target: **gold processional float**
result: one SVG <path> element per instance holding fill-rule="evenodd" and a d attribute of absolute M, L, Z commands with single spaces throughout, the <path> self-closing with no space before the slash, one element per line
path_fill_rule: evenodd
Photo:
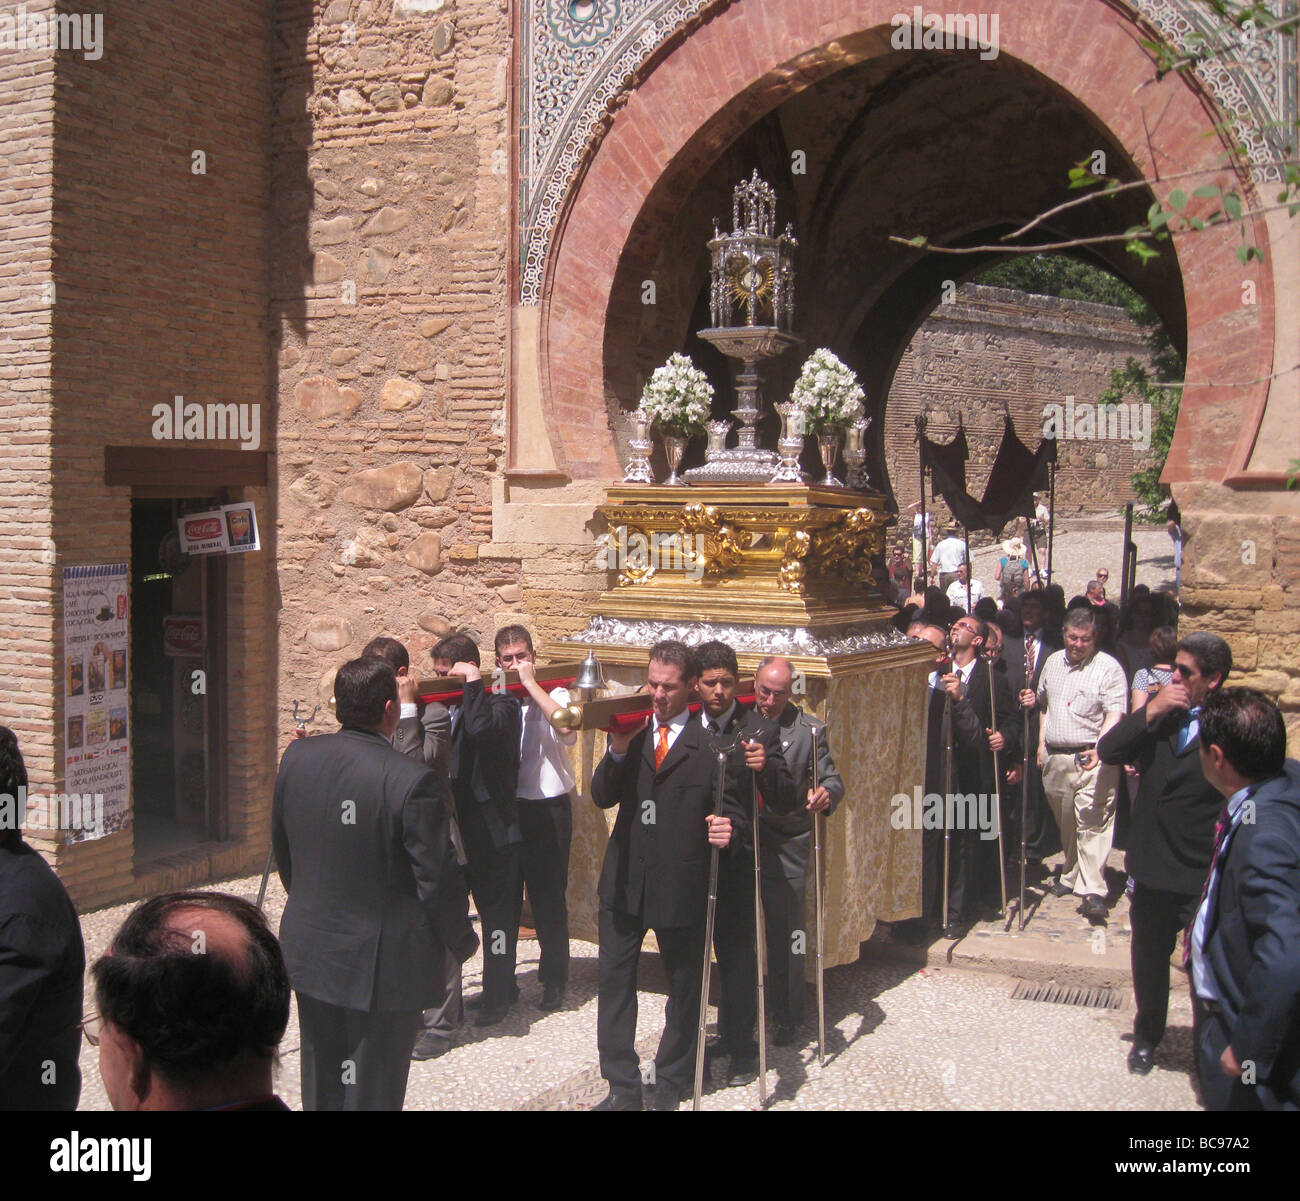
<path fill-rule="evenodd" d="M 573 752 L 580 796 L 575 800 L 568 900 L 572 936 L 597 941 L 597 881 L 615 811 L 603 812 L 590 802 L 591 775 L 604 750 L 604 733 L 620 712 L 647 708 L 645 697 L 628 696 L 644 682 L 648 648 L 665 637 L 693 645 L 720 638 L 736 651 L 743 677 L 751 677 L 764 655 L 783 655 L 796 667 L 794 702 L 826 722 L 832 754 L 845 784 L 845 800 L 826 823 L 824 852 L 825 966 L 854 962 L 877 921 L 916 917 L 921 909 L 921 831 L 891 825 L 896 794 L 910 796 L 924 781 L 925 688 L 934 648 L 906 638 L 888 621 L 893 613 L 871 575 L 883 549 L 884 498 L 865 481 L 865 417 L 846 430 L 846 483 L 834 477 L 837 435 L 818 436 L 827 478 L 811 485 L 799 467 L 803 433 L 795 404 L 776 405 L 783 427 L 778 456 L 757 445 L 758 363 L 793 347 L 793 232 L 775 236 L 775 194 L 756 174 L 734 190 L 733 232 L 711 239 L 711 327 L 699 334 L 737 361 L 737 446 L 725 445 L 732 421 L 709 422 L 706 463 L 678 477 L 684 440 L 665 438 L 673 484 L 656 486 L 649 468 L 648 419 L 639 411 L 628 474 L 596 511 L 609 525 L 605 538 L 618 578 L 599 598 L 585 631 L 546 647 L 552 660 L 586 658 L 571 689 L 575 704 L 555 714 L 555 724 L 583 732 Z M 808 887 L 808 931 L 813 929 L 814 888 Z"/>

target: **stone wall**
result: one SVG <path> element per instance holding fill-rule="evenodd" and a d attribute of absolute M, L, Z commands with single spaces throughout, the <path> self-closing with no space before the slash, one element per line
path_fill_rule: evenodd
<path fill-rule="evenodd" d="M 1290 755 L 1295 758 L 1300 736 L 1300 494 L 1282 491 L 1235 490 L 1218 484 L 1175 484 L 1172 490 L 1181 510 L 1186 538 L 1181 599 L 1184 605 L 1181 629 L 1209 629 L 1227 639 L 1233 651 L 1234 667 L 1229 683 L 1257 688 L 1279 703 L 1288 727 Z"/>
<path fill-rule="evenodd" d="M 1119 308 L 968 284 L 957 290 L 953 303 L 939 305 L 915 333 L 898 366 L 886 405 L 884 439 L 890 480 L 901 513 L 919 497 L 919 481 L 915 418 L 921 410 L 929 413 L 928 437 L 943 444 L 954 436 L 960 415 L 972 453 L 967 466 L 967 491 L 981 497 L 1002 435 L 1004 404 L 1010 413 L 1020 439 L 1033 451 L 1042 435 L 1044 408 L 1075 396 L 1076 429 L 1081 419 L 1080 403 L 1094 403 L 1109 385 L 1112 370 L 1124 366 L 1128 358 L 1150 362 L 1142 331 Z M 1134 498 L 1130 475 L 1149 464 L 1149 456 L 1132 439 L 1062 440 L 1059 444 L 1056 505 L 1058 515 L 1113 511 Z M 949 513 L 941 500 L 933 511 L 941 522 Z"/>
<path fill-rule="evenodd" d="M 492 480 L 504 453 L 508 310 L 508 11 L 498 0 L 335 0 L 277 6 L 276 70 L 279 109 L 276 121 L 273 315 L 278 334 L 280 571 L 280 727 L 287 731 L 291 699 L 330 694 L 333 672 L 378 633 L 398 637 L 410 647 L 417 673 L 429 670 L 427 650 L 438 637 L 461 627 L 486 640 L 524 600 L 519 553 L 492 543 Z"/>

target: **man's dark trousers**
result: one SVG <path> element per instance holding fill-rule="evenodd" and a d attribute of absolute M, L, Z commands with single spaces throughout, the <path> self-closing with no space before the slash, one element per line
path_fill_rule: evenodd
<path fill-rule="evenodd" d="M 803 1016 L 807 956 L 815 953 L 815 929 L 805 929 L 807 864 L 812 837 L 811 832 L 789 837 L 779 844 L 765 831 L 761 833 L 762 880 L 761 885 L 764 909 L 768 978 L 768 1001 L 774 1022 L 799 1026 Z"/>
<path fill-rule="evenodd" d="M 637 917 L 603 906 L 599 910 L 598 1009 L 598 1040 L 601 1075 L 609 1082 L 612 1093 L 621 1098 L 640 1095 L 641 1083 L 635 1040 L 638 1007 L 636 982 L 638 960 L 647 929 Z M 662 963 L 669 986 L 664 1028 L 654 1062 L 656 1083 L 684 1094 L 693 1087 L 705 934 L 704 922 L 692 926 L 655 928 Z"/>
<path fill-rule="evenodd" d="M 713 946 L 720 976 L 719 1027 L 723 1053 L 741 1061 L 756 1058 L 758 1049 L 755 1036 L 757 1017 L 757 968 L 754 894 L 755 882 L 752 845 L 742 847 L 739 853 L 725 858 L 720 866 Z"/>
<path fill-rule="evenodd" d="M 1256 1088 L 1243 1082 L 1242 1078 L 1230 1076 L 1222 1069 L 1221 1056 L 1229 1044 L 1229 1033 L 1223 1016 L 1194 995 L 1193 1000 L 1194 1025 L 1193 1034 L 1198 1078 L 1205 1107 L 1211 1111 L 1257 1111 L 1264 1108 L 1260 1102 Z"/>
<path fill-rule="evenodd" d="M 1131 942 L 1131 961 L 1137 1012 L 1134 1025 L 1135 1042 L 1154 1048 L 1160 1042 L 1165 1032 L 1168 1011 L 1170 960 L 1180 931 L 1186 929 L 1194 918 L 1200 899 L 1199 894 L 1186 894 L 1151 888 L 1136 880 L 1130 908 Z"/>
<path fill-rule="evenodd" d="M 404 1103 L 412 1051 L 421 1022 L 421 1010 L 368 1012 L 340 1008 L 296 992 L 301 1038 L 301 1088 L 304 1110 L 346 1111 L 401 1110 Z"/>
<path fill-rule="evenodd" d="M 496 847 L 482 815 L 483 806 L 472 801 L 459 806 L 462 833 L 468 859 L 466 875 L 480 921 L 480 933 L 483 955 L 483 1003 L 486 1008 L 505 1008 L 513 1002 L 518 926 L 517 898 L 519 890 L 520 850 L 518 843 Z"/>
<path fill-rule="evenodd" d="M 520 850 L 521 864 L 520 908 L 522 904 L 522 889 L 526 886 L 540 948 L 538 980 L 543 987 L 566 988 L 569 964 L 569 933 L 566 898 L 572 827 L 572 814 L 569 794 L 556 798 L 518 800 L 517 813 L 523 839 Z"/>

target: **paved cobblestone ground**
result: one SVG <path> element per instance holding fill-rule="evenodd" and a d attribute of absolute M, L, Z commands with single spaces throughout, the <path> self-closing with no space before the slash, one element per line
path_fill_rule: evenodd
<path fill-rule="evenodd" d="M 993 935 L 997 922 L 973 931 L 943 967 L 951 943 L 936 943 L 928 967 L 877 952 L 875 939 L 859 963 L 834 969 L 827 974 L 828 1057 L 824 1068 L 816 1063 L 815 1007 L 810 989 L 807 1017 L 797 1047 L 769 1048 L 769 1107 L 781 1109 L 1196 1109 L 1191 1077 L 1190 1009 L 1185 991 L 1174 993 L 1168 1034 L 1158 1053 L 1156 1070 L 1145 1079 L 1128 1075 L 1125 1065 L 1132 1011 L 1091 1010 L 1056 1004 L 1010 1000 L 1015 978 L 997 967 L 1010 961 L 995 955 L 992 970 L 964 971 L 961 948 L 994 937 L 1051 947 L 1047 960 L 1031 954 L 1038 968 L 1013 975 L 1060 975 L 1051 965 L 1062 960 L 1062 941 L 1090 954 L 1091 927 L 1070 915 L 1070 902 L 1049 898 L 1023 935 Z M 596 1057 L 596 946 L 575 940 L 568 1009 L 548 1015 L 537 1010 L 537 942 L 521 941 L 518 980 L 523 994 L 504 1023 L 484 1031 L 465 1026 L 455 1047 L 437 1060 L 413 1064 L 406 1102 L 410 1110 L 587 1108 L 605 1095 Z M 664 1005 L 656 956 L 643 956 L 637 1045 L 648 1064 L 662 1026 Z M 293 1108 L 301 1107 L 296 1013 L 282 1043 L 277 1089 Z M 84 916 L 88 961 L 99 955 L 131 906 L 121 906 Z M 83 1046 L 81 1110 L 109 1109 L 98 1073 L 98 1051 Z M 713 1110 L 758 1108 L 758 1085 L 710 1091 L 702 1107 Z M 213 886 L 255 901 L 257 876 Z M 476 995 L 481 981 L 481 957 L 465 966 L 466 997 Z M 285 897 L 275 882 L 268 892 L 267 911 L 277 928 Z M 1122 909 L 1111 919 L 1114 930 L 1127 926 Z M 1121 980 L 1128 950 L 1124 935 L 1118 971 Z"/>
<path fill-rule="evenodd" d="M 1053 580 L 1064 588 L 1067 600 L 1083 591 L 1086 583 L 1103 567 L 1109 570 L 1108 597 L 1118 603 L 1123 549 L 1123 511 L 1115 513 L 1094 515 L 1084 520 L 1058 518 L 1053 548 Z M 1153 591 L 1174 586 L 1173 544 L 1163 526 L 1134 525 L 1133 540 L 1138 548 L 1137 582 L 1147 584 Z M 1000 542 L 989 547 L 972 549 L 975 577 L 982 582 L 988 595 L 998 596 L 998 586 L 992 575 L 1002 553 Z M 1046 541 L 1041 539 L 1037 546 L 1040 568 L 1046 569 Z"/>

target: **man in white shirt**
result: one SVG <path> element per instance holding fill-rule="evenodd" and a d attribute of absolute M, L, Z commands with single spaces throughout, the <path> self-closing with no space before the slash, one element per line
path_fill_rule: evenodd
<path fill-rule="evenodd" d="M 947 588 L 947 598 L 950 604 L 969 614 L 985 595 L 984 587 L 979 580 L 969 580 L 969 595 L 967 590 L 968 584 L 969 565 L 964 562 L 959 564 L 957 579 Z"/>
<path fill-rule="evenodd" d="M 1041 673 L 1036 694 L 1027 689 L 1021 693 L 1021 705 L 1042 710 L 1037 761 L 1042 771 L 1045 796 L 1058 822 L 1065 859 L 1059 880 L 1049 889 L 1055 896 L 1081 896 L 1080 912 L 1091 920 L 1105 921 L 1108 915 L 1104 870 L 1113 841 L 1118 766 L 1102 764 L 1095 748 L 1100 737 L 1127 713 L 1127 680 L 1122 666 L 1111 656 L 1096 649 L 1096 623 L 1092 608 L 1068 610 L 1064 623 L 1065 649 L 1049 656 Z"/>
<path fill-rule="evenodd" d="M 533 643 L 527 628 L 512 624 L 498 631 L 495 641 L 497 667 L 507 671 L 517 671 L 529 697 L 523 701 L 517 811 L 523 838 L 516 907 L 521 913 L 524 886 L 528 893 L 540 949 L 538 981 L 544 991 L 538 1007 L 544 1011 L 558 1010 L 563 1004 L 569 967 L 569 941 L 566 896 L 572 828 L 571 793 L 576 784 L 566 748 L 578 740 L 575 732 L 559 732 L 549 722 L 550 715 L 571 702 L 567 689 L 557 687 L 548 694 L 535 680 Z"/>
<path fill-rule="evenodd" d="M 946 592 L 958 577 L 958 568 L 967 561 L 966 547 L 963 539 L 958 536 L 958 527 L 954 525 L 947 528 L 945 537 L 935 546 L 930 558 L 930 566 L 938 571 L 938 586 Z"/>

